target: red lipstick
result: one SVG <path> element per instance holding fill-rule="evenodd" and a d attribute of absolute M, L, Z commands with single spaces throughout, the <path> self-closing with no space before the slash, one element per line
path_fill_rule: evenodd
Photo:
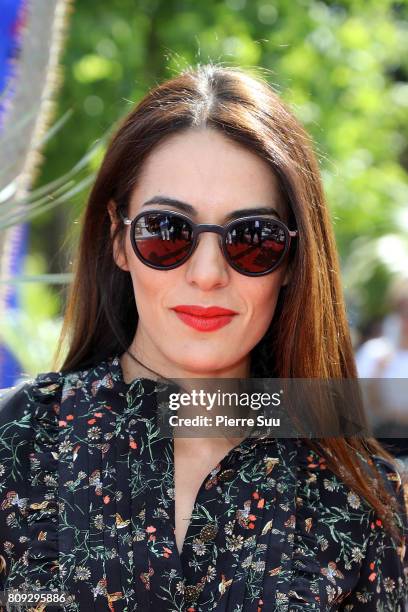
<path fill-rule="evenodd" d="M 234 311 L 216 306 L 206 307 L 195 305 L 179 305 L 173 308 L 173 309 L 180 320 L 187 325 L 201 332 L 214 331 L 230 323 L 233 317 L 238 313 Z"/>

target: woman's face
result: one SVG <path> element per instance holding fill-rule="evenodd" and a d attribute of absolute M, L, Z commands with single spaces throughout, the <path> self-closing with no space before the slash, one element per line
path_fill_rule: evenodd
<path fill-rule="evenodd" d="M 251 277 L 243 275 L 231 268 L 224 258 L 219 245 L 219 236 L 213 233 L 204 233 L 199 236 L 199 243 L 192 256 L 178 268 L 166 271 L 152 269 L 141 262 L 132 249 L 129 230 L 127 225 L 124 252 L 115 247 L 115 260 L 118 266 L 131 274 L 139 320 L 136 333 L 130 349 L 143 363 L 165 375 L 177 377 L 245 377 L 249 375 L 250 351 L 266 333 L 272 319 L 281 285 L 287 282 L 288 274 L 285 262 L 275 271 L 265 276 Z M 277 182 L 269 166 L 258 156 L 212 129 L 189 130 L 169 137 L 154 149 L 145 162 L 130 201 L 127 217 L 132 218 L 142 210 L 167 209 L 184 212 L 196 223 L 224 224 L 228 214 L 241 209 L 274 208 L 283 221 L 287 222 L 287 213 L 280 197 Z M 203 331 L 191 326 L 173 309 L 179 305 L 214 306 L 235 311 L 229 323 L 217 329 Z M 170 198 L 189 204 L 189 213 L 173 204 L 144 204 L 153 198 Z M 114 229 L 113 202 L 108 205 Z"/>

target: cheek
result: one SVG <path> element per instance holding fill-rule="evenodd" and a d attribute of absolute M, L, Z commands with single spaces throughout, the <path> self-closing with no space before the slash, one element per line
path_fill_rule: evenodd
<path fill-rule="evenodd" d="M 159 273 L 153 269 L 148 268 L 142 264 L 133 266 L 130 269 L 136 304 L 139 312 L 148 307 L 152 310 L 154 310 L 161 292 L 163 289 L 163 284 L 160 278 L 155 278 Z"/>
<path fill-rule="evenodd" d="M 269 276 L 251 279 L 253 283 L 248 283 L 245 292 L 248 309 L 251 315 L 251 323 L 258 329 L 267 328 L 272 320 L 281 285 L 281 275 L 272 274 Z"/>
<path fill-rule="evenodd" d="M 132 281 L 137 310 L 141 319 L 147 320 L 152 317 L 153 313 L 158 311 L 165 300 L 165 297 L 174 285 L 174 270 L 166 272 L 158 271 L 143 264 L 136 256 L 133 252 L 129 254 L 127 260 Z"/>
<path fill-rule="evenodd" d="M 128 267 L 131 276 L 136 303 L 139 314 L 144 308 L 144 304 L 150 303 L 151 308 L 154 308 L 155 303 L 152 299 L 152 296 L 161 285 L 160 278 L 155 279 L 155 276 L 160 275 L 160 272 L 148 267 L 141 262 L 134 253 L 129 240 L 129 242 L 126 246 L 126 255 Z"/>

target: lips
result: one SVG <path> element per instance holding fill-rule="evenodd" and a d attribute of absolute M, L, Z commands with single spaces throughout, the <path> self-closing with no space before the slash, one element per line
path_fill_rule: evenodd
<path fill-rule="evenodd" d="M 173 309 L 178 317 L 182 322 L 200 332 L 205 332 L 214 331 L 230 323 L 237 312 L 227 309 L 215 306 L 207 307 L 192 305 L 179 305 L 173 308 Z"/>
<path fill-rule="evenodd" d="M 234 315 L 238 313 L 229 309 L 222 308 L 217 306 L 205 307 L 194 305 L 178 305 L 172 309 L 178 312 L 185 313 L 190 315 L 204 317 L 213 317 L 226 315 L 230 316 Z"/>

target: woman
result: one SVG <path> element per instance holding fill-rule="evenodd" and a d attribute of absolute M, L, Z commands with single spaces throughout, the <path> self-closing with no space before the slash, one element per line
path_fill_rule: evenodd
<path fill-rule="evenodd" d="M 316 160 L 303 128 L 267 84 L 241 70 L 210 65 L 188 70 L 152 90 L 124 120 L 109 144 L 86 208 L 75 274 L 59 349 L 68 338 L 67 354 L 59 370 L 45 373 L 9 391 L 3 399 L 0 442 L 2 473 L 0 522 L 3 589 L 64 591 L 68 610 L 184 611 L 403 610 L 408 587 L 404 572 L 406 519 L 401 477 L 392 457 L 373 439 L 248 437 L 237 442 L 224 438 L 176 438 L 161 436 L 156 422 L 157 378 L 355 378 L 356 374 L 341 289 L 337 254 Z M 161 232 L 166 215 L 175 240 L 162 240 Z"/>

